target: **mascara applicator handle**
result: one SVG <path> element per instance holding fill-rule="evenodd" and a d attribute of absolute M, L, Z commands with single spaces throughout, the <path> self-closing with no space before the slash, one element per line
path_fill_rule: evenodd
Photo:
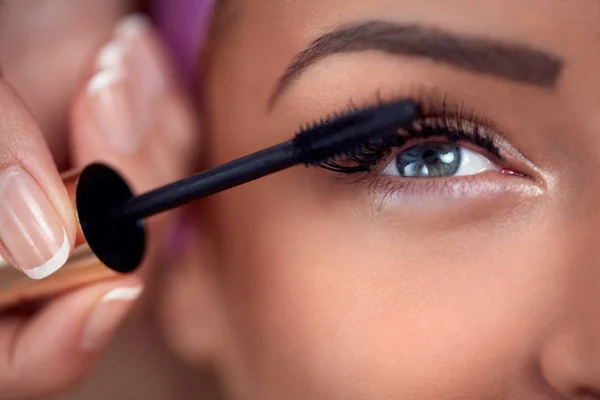
<path fill-rule="evenodd" d="M 107 217 L 112 221 L 131 221 L 140 220 L 184 205 L 196 200 L 288 168 L 298 163 L 298 149 L 293 141 L 289 141 L 240 158 L 145 193 L 127 200 L 114 209 Z"/>

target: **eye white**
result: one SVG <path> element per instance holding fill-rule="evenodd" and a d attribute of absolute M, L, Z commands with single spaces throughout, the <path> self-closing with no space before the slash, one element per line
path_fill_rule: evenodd
<path fill-rule="evenodd" d="M 486 157 L 474 151 L 461 146 L 460 151 L 461 161 L 456 173 L 452 176 L 469 176 L 478 174 L 489 171 L 500 171 L 499 167 Z M 397 165 L 396 158 L 391 162 L 390 162 L 382 172 L 383 175 L 394 176 L 400 177 L 401 175 Z M 453 154 L 449 153 L 440 156 L 443 157 L 453 157 Z M 446 162 L 451 162 L 454 160 L 442 160 Z"/>
<path fill-rule="evenodd" d="M 496 171 L 501 169 L 486 157 L 470 149 L 461 147 L 461 162 L 457 171 L 454 176 L 465 176 L 474 175 L 488 171 Z"/>

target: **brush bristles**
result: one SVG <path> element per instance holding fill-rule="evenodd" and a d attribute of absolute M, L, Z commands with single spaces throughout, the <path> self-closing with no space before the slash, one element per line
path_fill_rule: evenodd
<path fill-rule="evenodd" d="M 297 149 L 297 161 L 309 165 L 320 165 L 328 161 L 344 156 L 350 156 L 366 145 L 375 144 L 393 135 L 399 129 L 409 125 L 419 116 L 419 107 L 414 102 L 407 100 L 390 103 L 383 103 L 357 111 L 351 110 L 344 113 L 332 115 L 303 129 L 295 136 L 294 143 Z"/>

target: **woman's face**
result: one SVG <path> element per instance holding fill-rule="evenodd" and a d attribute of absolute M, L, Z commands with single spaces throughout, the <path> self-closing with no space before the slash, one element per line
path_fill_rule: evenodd
<path fill-rule="evenodd" d="M 301 126 L 354 104 L 357 108 L 384 99 L 415 97 L 434 116 L 424 123 L 437 134 L 427 139 L 416 137 L 362 174 L 345 175 L 320 169 L 295 168 L 220 194 L 204 202 L 201 223 L 214 239 L 216 262 L 211 271 L 219 296 L 222 327 L 220 361 L 224 377 L 237 396 L 249 399 L 463 399 L 600 399 L 600 207 L 600 3 L 596 0 L 505 0 L 501 1 L 391 0 L 255 0 L 236 4 L 225 10 L 205 76 L 209 135 L 208 160 L 210 167 L 288 139 Z M 328 35 L 310 51 L 275 98 L 278 83 L 295 56 L 321 36 Z M 448 145 L 444 133 L 453 129 L 467 138 Z"/>

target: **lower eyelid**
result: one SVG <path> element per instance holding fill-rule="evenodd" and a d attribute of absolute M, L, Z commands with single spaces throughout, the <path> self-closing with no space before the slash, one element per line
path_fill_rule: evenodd
<path fill-rule="evenodd" d="M 413 202 L 421 204 L 428 199 L 434 200 L 459 200 L 467 198 L 478 198 L 493 197 L 501 194 L 510 193 L 530 195 L 539 195 L 543 193 L 542 188 L 530 179 L 521 175 L 514 175 L 500 171 L 489 171 L 474 175 L 444 178 L 409 178 L 393 177 L 382 175 L 376 177 L 367 185 L 371 195 L 379 197 L 384 201 Z"/>

